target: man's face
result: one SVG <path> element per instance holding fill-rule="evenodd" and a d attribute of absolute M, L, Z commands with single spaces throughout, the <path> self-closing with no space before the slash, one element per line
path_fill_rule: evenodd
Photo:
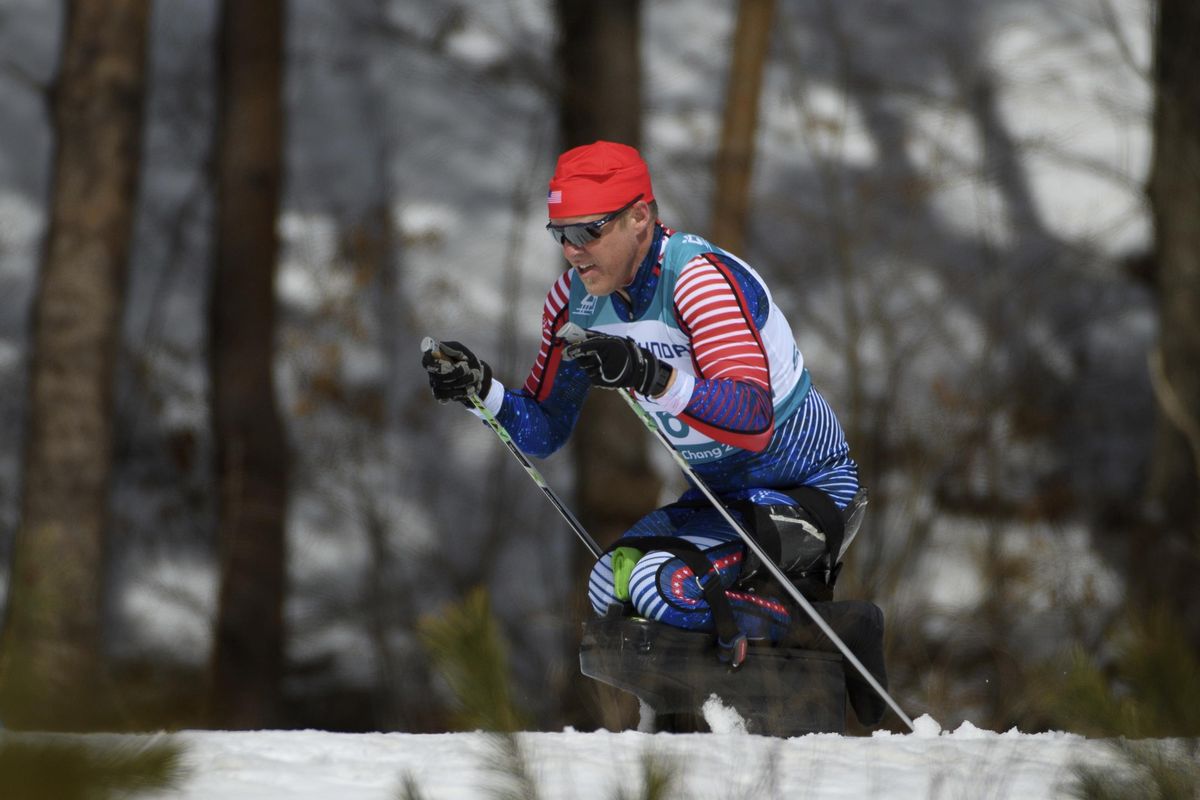
<path fill-rule="evenodd" d="M 631 283 L 648 248 L 649 233 L 653 222 L 650 218 L 649 207 L 644 201 L 639 201 L 619 217 L 602 228 L 600 237 L 580 247 L 566 240 L 561 244 L 564 257 L 575 269 L 587 292 L 595 296 L 606 296 Z M 554 218 L 549 221 L 556 225 L 590 222 L 603 218 L 605 213 L 577 217 Z"/>

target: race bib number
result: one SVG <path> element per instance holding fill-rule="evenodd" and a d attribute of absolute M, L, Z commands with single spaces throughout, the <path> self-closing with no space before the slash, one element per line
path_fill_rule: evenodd
<path fill-rule="evenodd" d="M 732 452 L 735 448 L 718 442 L 693 429 L 681 420 L 663 411 L 653 412 L 659 427 L 689 463 L 701 463 L 716 460 Z"/>

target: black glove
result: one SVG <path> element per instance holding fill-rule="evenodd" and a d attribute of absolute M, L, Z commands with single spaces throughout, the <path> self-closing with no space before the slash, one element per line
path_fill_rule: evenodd
<path fill-rule="evenodd" d="M 492 372 L 490 366 L 477 357 L 461 343 L 450 341 L 437 343 L 429 339 L 423 348 L 422 365 L 426 370 L 434 397 L 443 403 L 449 400 L 454 400 L 472 408 L 468 395 L 473 392 L 482 399 L 491 387 Z"/>
<path fill-rule="evenodd" d="M 628 388 L 648 397 L 660 395 L 667 387 L 674 369 L 640 346 L 631 338 L 590 332 L 585 340 L 565 346 L 564 358 L 575 361 L 585 370 L 594 386 L 612 389 Z"/>

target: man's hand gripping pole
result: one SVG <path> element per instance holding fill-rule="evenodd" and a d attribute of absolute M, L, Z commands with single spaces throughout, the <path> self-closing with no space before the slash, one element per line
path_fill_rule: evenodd
<path fill-rule="evenodd" d="M 469 400 L 482 418 L 509 450 L 558 511 L 597 560 L 603 555 L 603 551 L 598 544 L 561 500 L 512 439 L 510 435 L 496 417 L 486 406 L 474 391 L 468 393 Z M 431 354 L 436 359 L 448 361 L 452 360 L 442 352 L 439 343 L 431 337 L 425 337 L 421 343 L 422 352 Z"/>

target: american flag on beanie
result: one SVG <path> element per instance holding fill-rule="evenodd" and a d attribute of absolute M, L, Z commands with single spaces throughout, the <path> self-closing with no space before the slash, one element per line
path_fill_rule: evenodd
<path fill-rule="evenodd" d="M 548 204 L 560 204 L 562 201 L 562 194 L 561 190 L 552 190 L 548 192 L 547 200 Z"/>

